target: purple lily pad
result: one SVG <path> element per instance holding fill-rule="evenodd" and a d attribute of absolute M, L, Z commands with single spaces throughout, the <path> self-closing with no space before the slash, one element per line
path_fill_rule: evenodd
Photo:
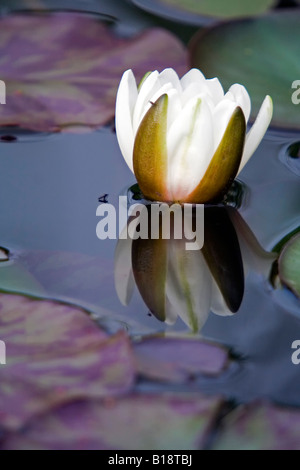
<path fill-rule="evenodd" d="M 218 397 L 206 397 L 202 396 L 192 397 L 188 395 L 175 396 L 170 394 L 158 395 L 132 395 L 121 399 L 98 402 L 78 402 L 64 406 L 33 421 L 22 434 L 18 433 L 10 434 L 2 443 L 2 450 L 16 449 L 85 450 L 95 450 L 116 449 L 120 450 L 165 449 L 183 450 L 201 449 L 206 446 L 207 439 L 214 425 L 223 401 Z"/>
<path fill-rule="evenodd" d="M 58 251 L 52 251 L 32 250 L 21 253 L 18 258 L 20 262 L 26 269 L 43 287 L 46 291 L 52 295 L 57 296 L 63 295 L 73 299 L 80 299 L 93 298 L 93 293 L 98 292 L 100 283 L 107 283 L 107 274 L 109 271 L 109 262 L 100 256 L 93 256 L 81 253 Z"/>
<path fill-rule="evenodd" d="M 36 414 L 44 412 L 58 405 L 76 399 L 99 398 L 125 393 L 132 387 L 135 376 L 134 360 L 129 339 L 124 333 L 120 332 L 110 338 L 100 330 L 83 309 L 51 301 L 32 299 L 19 295 L 0 294 L 0 337 L 6 344 L 7 365 L 1 366 L 0 395 L 0 425 L 7 429 L 15 429 L 20 427 Z"/>
<path fill-rule="evenodd" d="M 266 403 L 254 403 L 250 405 L 240 407 L 225 420 L 225 427 L 222 431 L 214 449 L 221 450 L 300 450 L 300 410 L 296 409 L 279 407 Z"/>
<path fill-rule="evenodd" d="M 113 118 L 116 92 L 122 74 L 126 69 L 132 68 L 139 80 L 148 70 L 164 69 L 167 65 L 174 68 L 181 74 L 185 72 L 187 59 L 184 47 L 175 36 L 166 31 L 156 28 L 147 30 L 141 34 L 130 39 L 117 37 L 110 28 L 97 17 L 68 13 L 47 13 L 40 15 L 10 15 L 0 19 L 1 38 L 0 43 L 0 77 L 6 84 L 7 90 L 6 105 L 0 106 L 0 126 L 13 125 L 37 131 L 76 131 L 84 126 L 95 128 L 102 126 Z"/>
<path fill-rule="evenodd" d="M 223 348 L 215 344 L 206 342 L 196 339 L 172 338 L 154 337 L 142 340 L 140 343 L 135 344 L 134 349 L 136 357 L 138 370 L 140 374 L 148 378 L 162 381 L 183 382 L 188 380 L 199 374 L 212 375 L 218 375 L 228 366 L 228 352 Z"/>

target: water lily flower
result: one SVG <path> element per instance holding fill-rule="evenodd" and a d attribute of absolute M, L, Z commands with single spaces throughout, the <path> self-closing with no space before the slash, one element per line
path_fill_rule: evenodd
<path fill-rule="evenodd" d="M 273 109 L 271 98 L 266 95 L 255 122 L 247 134 L 246 129 L 250 114 L 251 106 L 250 98 L 245 88 L 239 84 L 233 84 L 225 95 L 218 78 L 208 79 L 197 69 L 192 69 L 180 79 L 173 69 L 166 69 L 160 73 L 156 71 L 147 74 L 138 87 L 133 73 L 130 69 L 124 73 L 119 86 L 116 102 L 116 132 L 120 148 L 126 162 L 136 178 L 142 192 L 147 199 L 170 202 L 204 203 L 220 199 L 255 151 L 262 139 L 271 121 Z"/>
<path fill-rule="evenodd" d="M 273 263 L 278 255 L 267 252 L 261 247 L 255 236 L 237 210 L 231 207 L 210 206 L 205 208 L 205 242 L 202 250 L 192 251 L 186 250 L 185 239 L 142 239 L 120 238 L 115 251 L 115 285 L 118 296 L 122 304 L 128 305 L 136 285 L 144 302 L 156 318 L 170 325 L 174 324 L 178 317 L 195 333 L 201 331 L 209 315 L 210 311 L 217 315 L 224 316 L 232 315 L 238 311 L 242 302 L 244 293 L 244 281 L 249 271 L 253 271 L 264 278 L 268 277 Z M 151 220 L 149 211 L 149 225 Z M 128 225 L 133 223 L 129 220 Z"/>

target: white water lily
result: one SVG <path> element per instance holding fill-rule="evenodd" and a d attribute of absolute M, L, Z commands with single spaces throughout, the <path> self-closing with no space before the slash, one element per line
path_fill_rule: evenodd
<path fill-rule="evenodd" d="M 197 69 L 192 69 L 180 79 L 173 69 L 166 69 L 160 73 L 156 71 L 147 74 L 138 88 L 133 72 L 129 69 L 124 73 L 119 86 L 116 102 L 116 132 L 120 148 L 126 162 L 134 174 L 145 197 L 151 200 L 203 203 L 220 199 L 224 194 L 232 182 L 248 161 L 260 143 L 271 121 L 273 108 L 270 96 L 265 97 L 255 122 L 247 134 L 246 129 L 251 109 L 251 102 L 247 90 L 240 84 L 233 84 L 225 95 L 218 78 L 208 79 Z"/>

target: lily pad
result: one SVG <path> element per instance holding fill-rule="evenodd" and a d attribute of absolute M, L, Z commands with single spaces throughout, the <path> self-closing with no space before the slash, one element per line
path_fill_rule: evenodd
<path fill-rule="evenodd" d="M 170 33 L 159 28 L 145 30 L 142 34 L 129 38 L 122 38 L 116 35 L 111 27 L 93 16 L 59 12 L 50 14 L 12 15 L 0 18 L 1 37 L 0 42 L 0 77 L 6 84 L 6 105 L 0 106 L 0 126 L 15 125 L 20 127 L 37 131 L 82 131 L 82 128 L 98 128 L 113 119 L 117 88 L 124 70 L 132 68 L 139 80 L 148 70 L 165 68 L 165 57 L 168 56 L 168 65 L 176 69 L 180 75 L 186 71 L 186 57 L 183 45 Z"/>
<path fill-rule="evenodd" d="M 299 49 L 300 45 L 300 14 L 298 9 L 273 13 L 254 20 L 242 20 L 223 23 L 197 33 L 191 43 L 191 65 L 199 68 L 208 78 L 216 76 L 220 79 L 224 88 L 228 89 L 232 83 L 240 83 L 247 87 L 252 103 L 252 119 L 256 116 L 264 97 L 268 94 L 272 97 L 274 104 L 274 113 L 272 125 L 283 128 L 294 129 L 300 129 L 299 106 L 292 103 L 292 94 L 298 91 L 292 88 L 293 82 L 300 77 Z"/>
<path fill-rule="evenodd" d="M 22 434 L 11 434 L 2 442 L 1 449 L 13 449 L 90 450 L 110 450 L 114 449 L 123 450 L 156 450 L 163 449 L 184 450 L 201 449 L 205 447 L 212 428 L 216 420 L 223 401 L 218 397 L 207 397 L 199 395 L 193 397 L 185 394 L 178 396 L 173 394 L 145 395 L 132 395 L 119 400 L 111 399 L 101 402 L 79 402 L 62 407 L 49 414 L 40 417 L 31 423 Z"/>
<path fill-rule="evenodd" d="M 297 233 L 285 246 L 281 253 L 278 264 L 279 274 L 281 281 L 289 288 L 300 298 L 300 233 Z"/>
<path fill-rule="evenodd" d="M 242 406 L 227 417 L 225 424 L 213 450 L 300 450 L 300 414 L 299 409 L 286 408 L 274 406 L 267 403 L 254 403 L 247 406 Z"/>
<path fill-rule="evenodd" d="M 0 398 L 0 425 L 7 429 L 16 429 L 22 426 L 35 415 L 49 410 L 58 405 L 79 399 L 110 397 L 127 392 L 132 386 L 135 374 L 133 357 L 128 337 L 121 332 L 109 337 L 88 317 L 87 312 L 72 306 L 51 301 L 31 299 L 20 295 L 0 294 L 0 338 L 6 345 L 6 365 L 1 367 Z"/>
<path fill-rule="evenodd" d="M 232 18 L 251 17 L 264 13 L 277 3 L 273 0 L 227 0 L 226 2 L 223 0 L 132 0 L 135 5 L 159 16 L 165 17 L 182 22 L 201 25 L 219 19 Z"/>
<path fill-rule="evenodd" d="M 147 338 L 134 345 L 134 349 L 137 362 L 137 367 L 140 374 L 145 377 L 162 381 L 181 382 L 185 382 L 200 374 L 211 375 L 218 375 L 224 371 L 228 365 L 228 353 L 226 349 L 214 344 L 197 339 L 169 338 L 154 337 L 152 338 Z"/>

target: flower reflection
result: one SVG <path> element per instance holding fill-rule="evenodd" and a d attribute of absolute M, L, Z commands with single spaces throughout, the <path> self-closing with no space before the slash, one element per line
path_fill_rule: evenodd
<path fill-rule="evenodd" d="M 263 250 L 252 232 L 237 210 L 231 207 L 210 206 L 205 208 L 204 221 L 204 245 L 202 250 L 192 251 L 187 250 L 185 238 L 175 240 L 173 226 L 170 239 L 165 239 L 161 236 L 157 239 L 135 239 L 120 237 L 115 251 L 115 285 L 120 300 L 125 306 L 129 303 L 136 285 L 146 305 L 156 318 L 169 324 L 174 324 L 178 315 L 193 332 L 199 332 L 207 319 L 210 311 L 218 315 L 232 315 L 238 311 L 244 295 L 244 280 L 249 270 L 254 270 L 267 277 L 276 256 Z M 151 224 L 150 213 L 150 205 L 148 205 L 149 228 Z M 133 223 L 129 218 L 125 231 Z M 136 228 L 138 233 L 138 222 Z"/>

